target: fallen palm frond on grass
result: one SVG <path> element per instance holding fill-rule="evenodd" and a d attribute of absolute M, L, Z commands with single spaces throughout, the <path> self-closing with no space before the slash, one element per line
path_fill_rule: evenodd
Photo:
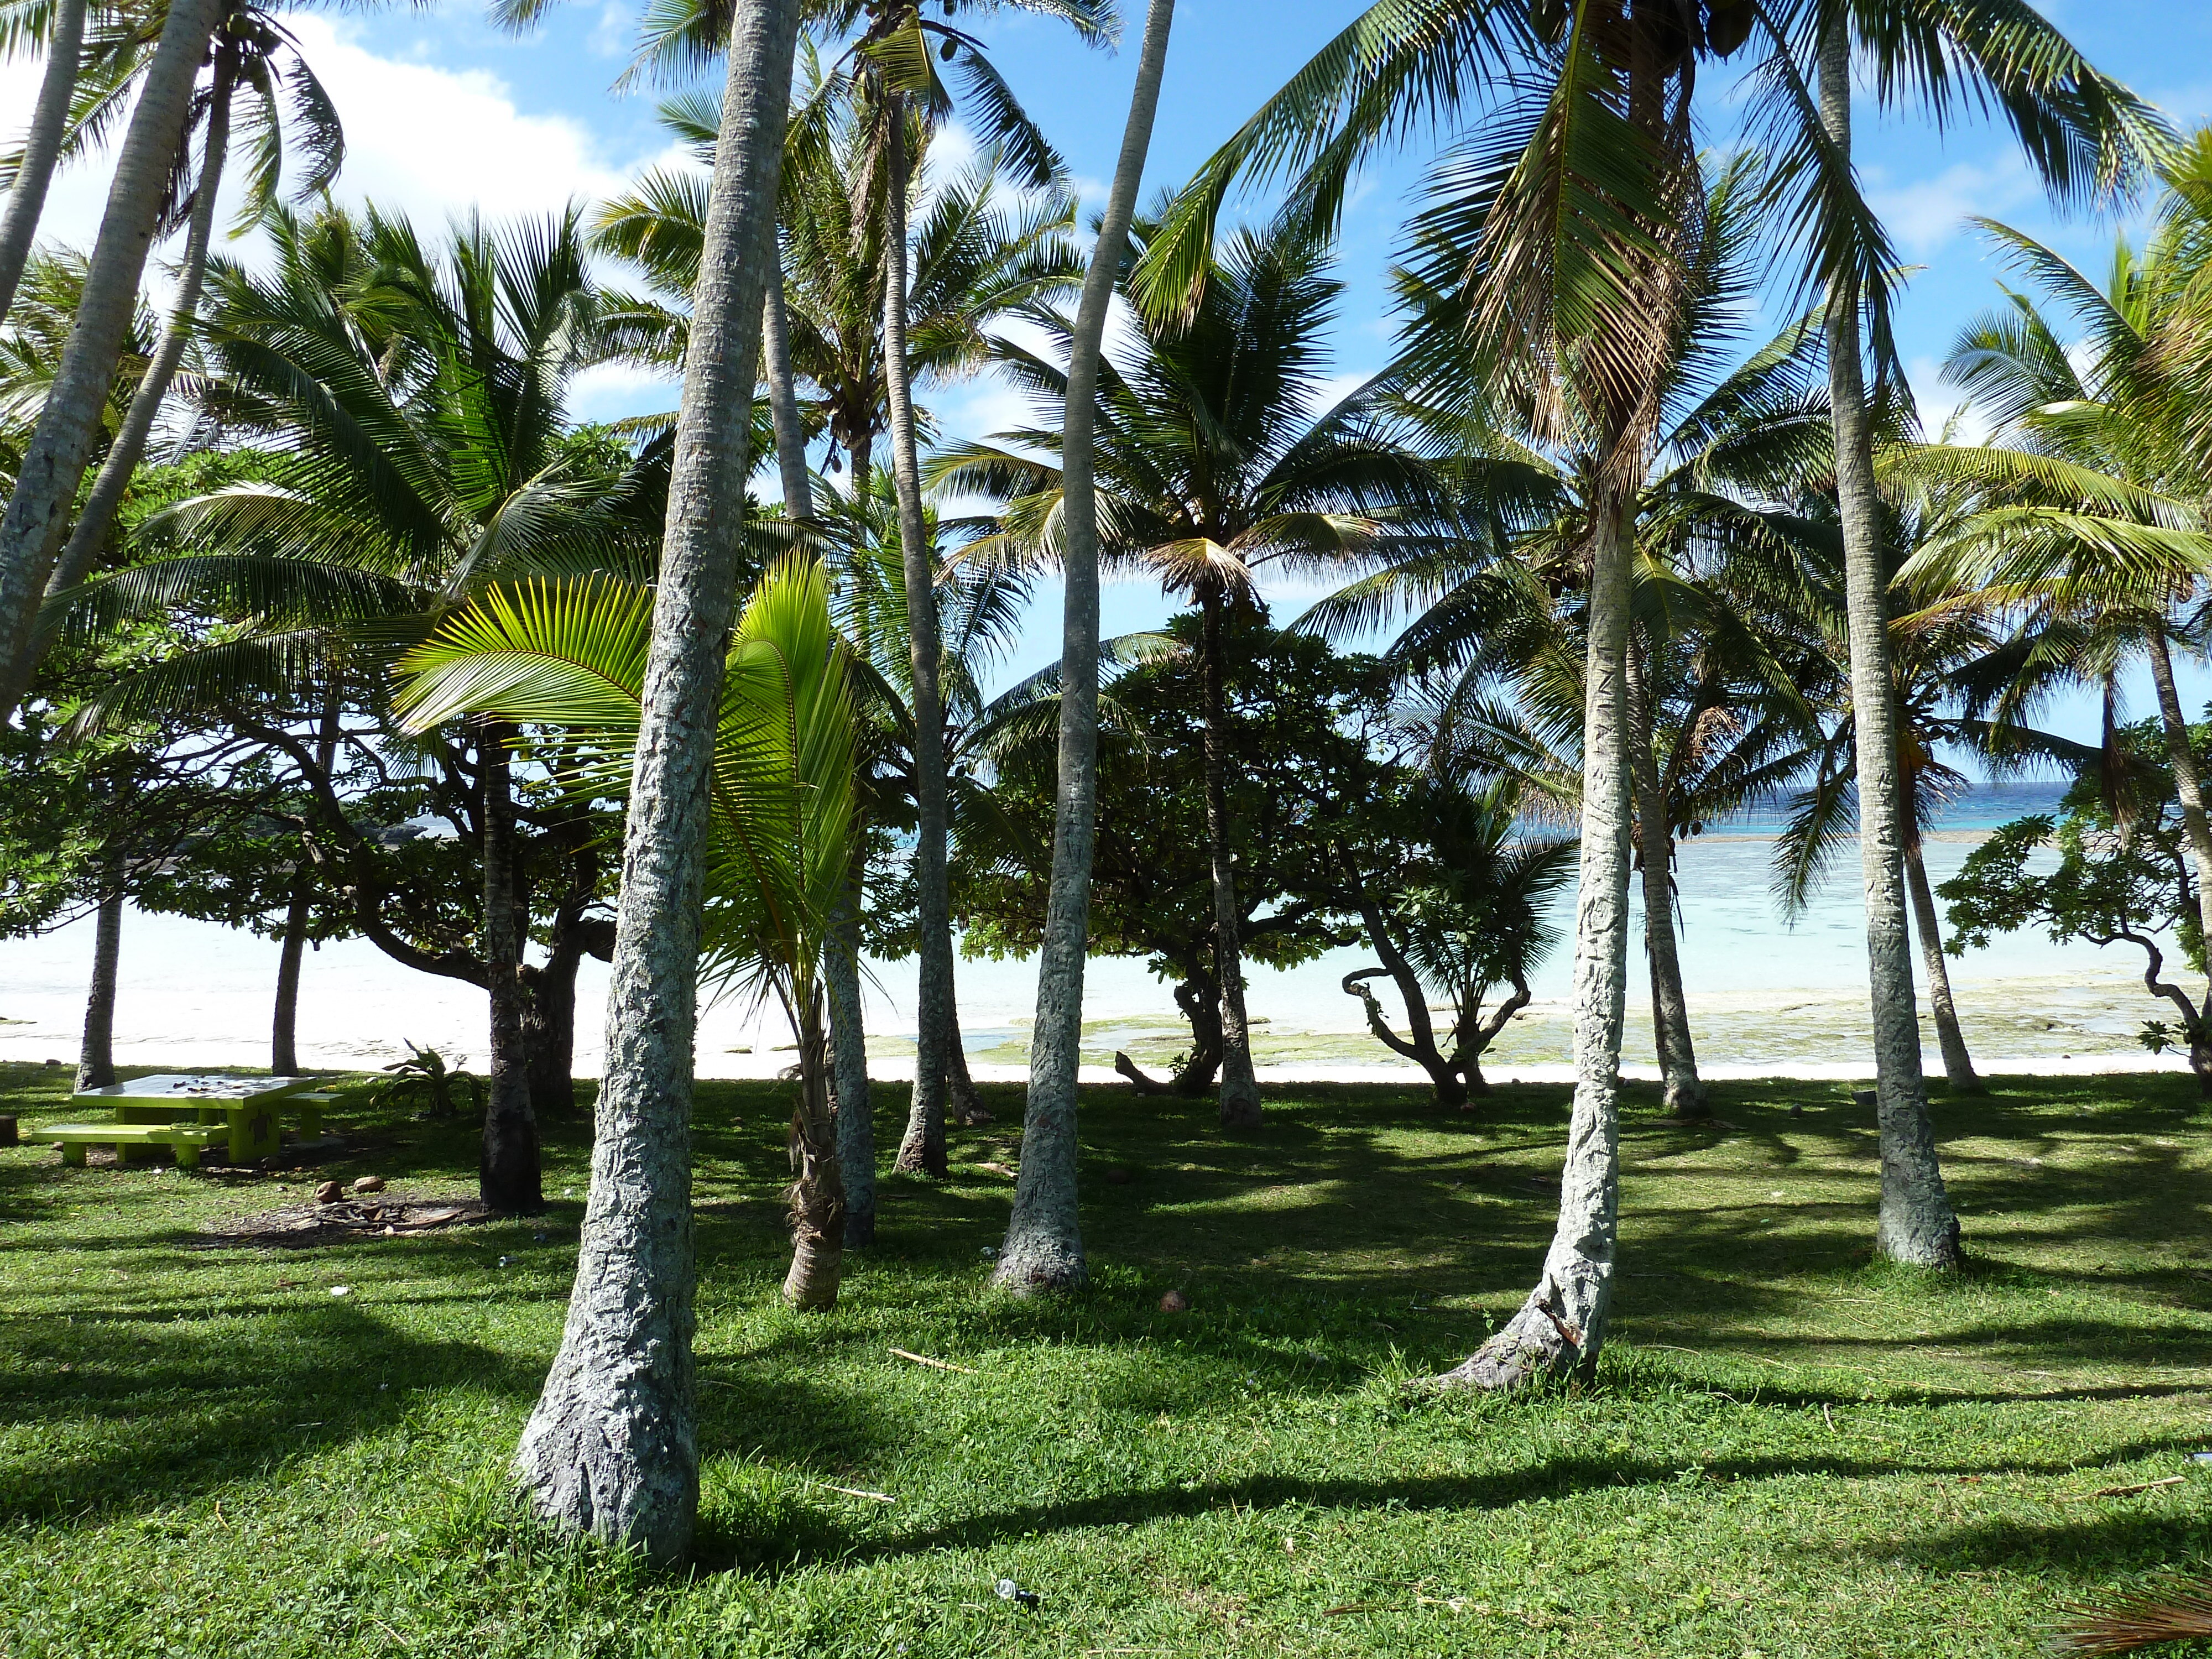
<path fill-rule="evenodd" d="M 2166 1643 L 2212 1637 L 2212 1579 L 2200 1578 L 2120 1596 L 2100 1606 L 2078 1608 L 2056 1644 L 2057 1652 L 2089 1656 L 2118 1655 Z"/>

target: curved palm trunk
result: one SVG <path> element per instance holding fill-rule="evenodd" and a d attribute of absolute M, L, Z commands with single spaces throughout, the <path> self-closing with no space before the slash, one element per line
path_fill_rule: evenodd
<path fill-rule="evenodd" d="M 2168 641 L 2162 627 L 2150 629 L 2148 654 L 2169 759 L 2175 775 L 2177 793 L 2195 872 L 2201 920 L 2206 939 L 2212 939 L 2212 825 L 2209 825 L 2202 781 L 2174 678 Z"/>
<path fill-rule="evenodd" d="M 984 1105 L 970 1073 L 965 1054 L 964 1038 L 957 1013 L 956 995 L 947 999 L 945 1040 L 944 1045 L 949 1109 L 955 1121 L 970 1126 L 990 1122 L 994 1116 Z"/>
<path fill-rule="evenodd" d="M 892 96 L 885 117 L 887 146 L 884 353 L 893 475 L 903 563 L 912 680 L 917 838 L 915 854 L 919 927 L 916 1067 L 907 1127 L 895 1167 L 942 1178 L 948 1171 L 945 1140 L 945 1042 L 953 982 L 947 861 L 947 810 L 939 672 L 941 650 L 934 590 L 935 564 L 923 517 L 907 344 L 907 167 L 903 97 Z"/>
<path fill-rule="evenodd" d="M 226 158 L 235 65 L 230 51 L 219 55 L 208 112 L 202 165 L 196 186 L 177 292 L 165 330 L 50 579 L 47 592 L 58 592 L 83 581 L 106 539 L 116 513 L 144 454 L 145 446 L 196 326 L 222 174 Z M 34 672 L 38 653 L 33 647 L 20 672 Z M 19 698 L 22 686 L 11 689 Z"/>
<path fill-rule="evenodd" d="M 1096 824 L 1097 676 L 1099 608 L 1093 440 L 1097 380 L 1103 330 L 1150 140 L 1172 21 L 1173 0 L 1150 0 L 1128 115 L 1111 190 L 1083 285 L 1070 345 L 1062 449 L 1063 646 L 1053 860 L 1042 936 L 1020 1166 L 1012 1215 L 994 1281 L 1018 1291 L 1079 1285 L 1086 1273 L 1078 1214 L 1077 1098 L 1090 890 Z"/>
<path fill-rule="evenodd" d="M 1205 708 L 1203 764 L 1214 922 L 1214 957 L 1221 989 L 1222 1063 L 1218 1120 L 1224 1127 L 1254 1128 L 1262 1122 L 1262 1109 L 1251 1057 L 1241 960 L 1242 911 L 1237 896 L 1225 803 L 1225 704 L 1222 632 L 1222 596 L 1209 592 L 1202 598 L 1202 672 Z"/>
<path fill-rule="evenodd" d="M 765 272 L 759 254 L 775 211 L 798 22 L 797 0 L 750 0 L 736 12 L 678 428 L 640 728 L 624 831 L 623 878 L 610 995 L 605 1074 L 597 1106 L 592 1182 L 563 1340 L 516 1454 L 515 1472 L 538 1511 L 562 1526 L 635 1544 L 658 1562 L 675 1564 L 690 1553 L 700 1480 L 694 1358 L 694 1256 L 690 1192 L 692 1060 L 710 763 L 738 568 L 750 403 L 755 392 Z"/>
<path fill-rule="evenodd" d="M 1667 1110 L 1680 1120 L 1699 1120 L 1711 1116 L 1705 1088 L 1698 1076 L 1674 929 L 1674 903 L 1671 877 L 1673 848 L 1665 791 L 1654 754 L 1652 712 L 1633 639 L 1627 647 L 1626 665 L 1633 728 L 1630 743 L 1638 830 L 1647 957 L 1653 1008 L 1655 1038 Z"/>
<path fill-rule="evenodd" d="M 1574 981 L 1574 1053 L 1577 1078 L 1556 1228 L 1540 1284 L 1510 1322 L 1464 1363 L 1437 1380 L 1448 1386 L 1510 1390 L 1555 1374 L 1592 1375 L 1603 1340 L 1613 1280 L 1618 1227 L 1619 1056 L 1625 1008 L 1632 830 L 1631 729 L 1625 677 L 1630 585 L 1621 502 L 1614 501 L 1594 513 L 1583 756 L 1585 763 Z"/>
<path fill-rule="evenodd" d="M 532 1097 L 529 1055 L 525 1030 L 525 995 L 520 971 L 523 935 L 518 844 L 507 734 L 503 728 L 488 728 L 480 735 L 479 751 L 484 897 L 484 957 L 489 1012 L 489 1080 L 480 1158 L 480 1198 L 493 1210 L 530 1213 L 543 1209 L 539 1140 Z"/>
<path fill-rule="evenodd" d="M 1945 1066 L 1947 1081 L 1953 1094 L 1974 1095 L 1984 1092 L 1960 1028 L 1949 981 L 1939 917 L 1919 846 L 1908 847 L 1905 855 L 1905 872 L 1923 964 L 1928 975 L 1931 1011 Z"/>
<path fill-rule="evenodd" d="M 823 969 L 830 1000 L 831 1079 L 836 1112 L 838 1152 L 845 1196 L 845 1244 L 858 1248 L 874 1243 L 876 1221 L 875 1149 L 859 965 L 860 944 L 859 930 L 860 862 L 856 857 L 854 875 L 844 900 L 832 918 Z"/>
<path fill-rule="evenodd" d="M 57 0 L 52 16 L 46 66 L 24 140 L 22 158 L 0 215 L 0 321 L 4 321 L 33 243 L 50 181 L 56 167 L 81 64 L 86 0 Z"/>
<path fill-rule="evenodd" d="M 110 852 L 103 860 L 103 890 L 96 915 L 94 963 L 88 994 L 79 1062 L 73 1087 L 78 1091 L 110 1086 L 117 1081 L 112 1051 L 113 1020 L 118 987 L 120 928 L 124 907 L 125 861 L 119 852 Z"/>
<path fill-rule="evenodd" d="M 1906 1263 L 1948 1269 L 1960 1262 L 1960 1228 L 1940 1170 L 1923 1075 L 1902 872 L 1905 818 L 1898 763 L 1885 560 L 1863 368 L 1858 288 L 1847 276 L 1837 278 L 1826 299 L 1826 319 L 1838 498 L 1844 539 L 1862 856 L 1882 1170 L 1876 1248 L 1880 1254 Z M 1848 158 L 1850 144 L 1849 44 L 1846 21 L 1835 13 L 1820 40 L 1819 79 L 1821 116 L 1832 143 Z"/>
<path fill-rule="evenodd" d="M 194 82 L 212 30 L 230 0 L 173 0 L 147 69 L 116 167 L 81 301 L 60 366 L 19 468 L 17 483 L 0 526 L 0 689 L 24 685 L 37 609 L 54 566 L 128 330 L 170 173 L 183 140 Z"/>
<path fill-rule="evenodd" d="M 846 1236 L 844 1191 L 841 1174 L 838 1130 L 829 1089 L 830 1066 L 821 988 L 810 983 L 798 994 L 799 1098 L 795 1103 L 788 1144 L 794 1179 L 787 1194 L 794 1255 L 781 1291 L 787 1303 L 801 1310 L 826 1310 L 835 1306 L 840 1286 L 842 1249 Z"/>

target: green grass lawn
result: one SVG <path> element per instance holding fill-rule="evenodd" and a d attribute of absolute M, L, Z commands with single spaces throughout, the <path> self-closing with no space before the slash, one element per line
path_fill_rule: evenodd
<path fill-rule="evenodd" d="M 1018 1091 L 988 1091 L 1004 1123 L 956 1134 L 951 1182 L 884 1182 L 881 1243 L 856 1258 L 834 1316 L 781 1310 L 784 1090 L 774 1085 L 703 1086 L 699 1141 L 702 1552 L 690 1576 L 659 1576 L 613 1553 L 560 1542 L 517 1517 L 502 1470 L 560 1332 L 587 1165 L 585 1120 L 549 1126 L 547 1217 L 308 1252 L 198 1247 L 204 1226 L 305 1196 L 307 1177 L 63 1167 L 51 1148 L 0 1151 L 0 1656 L 168 1655 L 2027 1655 L 2071 1600 L 2212 1563 L 2212 1158 L 2187 1079 L 2001 1081 L 1988 1100 L 1938 1102 L 1947 1170 L 1966 1227 L 1972 1270 L 1938 1283 L 1868 1264 L 1876 1164 L 1872 1114 L 1829 1085 L 1722 1086 L 1723 1134 L 1665 1126 L 1639 1094 L 1626 1139 L 1624 1283 L 1598 1385 L 1514 1401 L 1431 1397 L 1407 1384 L 1461 1358 L 1527 1290 L 1548 1233 L 1566 1101 L 1559 1088 L 1501 1090 L 1476 1116 L 1443 1118 L 1408 1090 L 1314 1086 L 1275 1091 L 1263 1132 L 1224 1139 L 1205 1106 L 1099 1090 L 1086 1099 L 1085 1229 L 1095 1284 L 1067 1302 L 1018 1304 L 984 1286 L 1011 1194 Z M 472 1189 L 469 1128 L 354 1118 L 383 1146 L 327 1173 L 383 1173 L 398 1193 Z M 0 1111 L 60 1117 L 63 1073 L 0 1070 Z M 1042 1596 L 1033 1611 L 992 1594 L 1002 1577 Z M 893 1358 L 896 1346 L 971 1369 L 935 1371 Z M 904 1090 L 879 1089 L 886 1139 Z"/>

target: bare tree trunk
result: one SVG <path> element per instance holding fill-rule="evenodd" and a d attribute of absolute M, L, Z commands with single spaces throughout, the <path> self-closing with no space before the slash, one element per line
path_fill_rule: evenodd
<path fill-rule="evenodd" d="M 1087 1273 L 1078 1215 L 1078 1085 L 1091 880 L 1096 825 L 1099 609 L 1093 444 L 1096 390 L 1103 336 L 1150 140 L 1172 20 L 1173 0 L 1150 0 L 1127 120 L 1110 192 L 1086 272 L 1070 342 L 1062 449 L 1063 646 L 1053 861 L 1042 944 L 1020 1165 L 1009 1227 L 997 1260 L 994 1282 L 1020 1293 L 1079 1285 Z"/>
<path fill-rule="evenodd" d="M 173 0 L 147 68 L 118 158 L 79 307 L 59 367 L 19 468 L 16 486 L 0 521 L 0 693 L 10 693 L 9 709 L 30 678 L 26 662 L 37 614 L 94 441 L 134 309 L 149 249 L 159 221 L 167 180 L 184 137 L 193 85 L 214 25 L 230 0 Z"/>
<path fill-rule="evenodd" d="M 1251 1057 L 1241 963 L 1242 910 L 1237 902 L 1225 802 L 1225 699 L 1221 594 L 1202 594 L 1203 764 L 1214 926 L 1214 956 L 1221 991 L 1223 1060 L 1218 1119 L 1224 1127 L 1254 1128 L 1262 1122 L 1262 1109 Z"/>
<path fill-rule="evenodd" d="M 1984 1092 L 1963 1036 L 1948 977 L 1939 917 L 1919 847 L 1915 844 L 1905 852 L 1905 872 L 1929 984 L 1932 1015 L 1936 1027 L 1948 1085 L 1954 1095 L 1977 1095 Z"/>
<path fill-rule="evenodd" d="M 934 587 L 937 565 L 923 515 L 907 343 L 907 196 L 908 183 L 902 95 L 893 94 L 884 119 L 889 154 L 885 194 L 884 355 L 893 475 L 904 573 L 911 671 L 917 828 L 915 860 L 919 927 L 916 1066 L 908 1126 L 895 1166 L 901 1171 L 943 1177 L 948 1171 L 945 1142 L 945 1040 L 952 989 L 952 956 L 947 862 L 947 806 L 939 676 L 941 650 Z"/>
<path fill-rule="evenodd" d="M 304 846 L 287 913 L 272 1020 L 271 1075 L 290 1075 L 297 1073 L 296 1026 L 298 996 L 307 934 L 312 918 L 312 901 L 315 885 L 311 850 Z M 343 686 L 335 674 L 325 695 L 314 754 L 317 778 L 328 781 L 335 765 L 339 741 L 343 702 Z"/>
<path fill-rule="evenodd" d="M 1711 1116 L 1707 1093 L 1698 1072 L 1675 935 L 1672 869 L 1673 845 L 1666 795 L 1653 750 L 1653 713 L 1634 638 L 1627 646 L 1626 663 L 1633 729 L 1630 741 L 1642 862 L 1647 957 L 1653 1006 L 1656 1043 L 1668 1111 L 1678 1119 L 1698 1120 Z"/>
<path fill-rule="evenodd" d="M 809 983 L 799 992 L 799 1092 L 788 1139 L 793 1179 L 787 1195 L 794 1255 L 783 1286 L 783 1296 L 793 1307 L 804 1310 L 826 1310 L 835 1306 L 839 1291 L 846 1228 L 837 1127 L 830 1095 L 829 1059 L 820 987 Z"/>
<path fill-rule="evenodd" d="M 1625 1008 L 1632 819 L 1631 726 L 1625 681 L 1629 601 L 1628 558 L 1621 501 L 1601 501 L 1594 514 L 1583 748 L 1584 774 L 1574 983 L 1574 1055 L 1577 1076 L 1556 1229 L 1539 1285 L 1512 1319 L 1465 1362 L 1437 1380 L 1445 1386 L 1510 1390 L 1553 1375 L 1593 1375 L 1604 1337 L 1614 1274 L 1618 1229 L 1619 1058 Z"/>
<path fill-rule="evenodd" d="M 838 1152 L 845 1196 L 844 1243 L 857 1249 L 874 1243 L 876 1222 L 875 1149 L 859 962 L 860 861 L 856 859 L 854 877 L 842 905 L 832 918 L 823 969 L 830 1000 L 832 1084 L 837 1116 Z"/>
<path fill-rule="evenodd" d="M 145 445 L 197 325 L 217 197 L 226 158 L 236 64 L 232 50 L 219 52 L 207 114 L 203 160 L 194 194 L 177 290 L 165 331 L 106 455 L 48 584 L 49 595 L 78 585 L 90 571 L 107 537 L 118 509 L 143 456 Z M 25 665 L 25 675 L 35 672 L 39 654 L 34 647 Z M 24 688 L 13 688 L 17 699 Z"/>
<path fill-rule="evenodd" d="M 769 240 L 772 261 L 763 322 L 763 347 L 769 385 L 781 492 L 787 517 L 795 522 L 812 518 L 811 492 L 790 347 L 779 243 L 772 225 Z"/>
<path fill-rule="evenodd" d="M 2162 627 L 2152 628 L 2148 651 L 2169 759 L 2175 775 L 2177 793 L 2195 872 L 2201 923 L 2205 939 L 2212 939 L 2212 826 L 2209 823 L 2200 775 L 2174 678 L 2168 641 Z"/>
<path fill-rule="evenodd" d="M 957 994 L 947 1000 L 947 1027 L 944 1044 L 949 1109 L 955 1121 L 970 1126 L 994 1121 L 994 1115 L 983 1104 L 966 1061 L 963 1034 L 957 1014 Z"/>
<path fill-rule="evenodd" d="M 1876 1246 L 1879 1254 L 1911 1264 L 1948 1270 L 1960 1263 L 1960 1227 L 1942 1176 L 1923 1077 L 1902 868 L 1906 821 L 1897 758 L 1895 708 L 1887 593 L 1888 577 L 1872 456 L 1871 426 L 1863 377 L 1858 288 L 1847 274 L 1836 279 L 1826 299 L 1826 318 L 1838 497 L 1844 550 L 1862 857 L 1882 1170 Z M 1831 140 L 1846 158 L 1850 149 L 1849 20 L 1832 13 L 1818 46 L 1821 117 Z"/>
<path fill-rule="evenodd" d="M 5 319 L 33 246 L 52 176 L 56 167 L 79 72 L 86 6 L 83 0 L 55 0 L 46 45 L 46 64 L 25 136 L 21 160 L 0 213 L 0 322 Z"/>
<path fill-rule="evenodd" d="M 273 1077 L 297 1074 L 296 1024 L 298 997 L 307 929 L 312 912 L 313 881 L 307 867 L 303 864 L 295 876 L 286 917 L 273 1011 L 270 1071 Z"/>
<path fill-rule="evenodd" d="M 520 972 L 523 933 L 518 900 L 520 872 L 506 728 L 486 727 L 478 741 L 484 890 L 484 954 L 489 1012 L 489 1079 L 480 1161 L 480 1198 L 489 1207 L 514 1213 L 543 1210 L 538 1133 L 532 1100 L 529 1055 L 525 1036 L 524 993 Z"/>
<path fill-rule="evenodd" d="M 117 1082 L 112 1048 L 114 1011 L 117 999 L 120 933 L 124 905 L 125 860 L 119 851 L 110 851 L 103 860 L 101 895 L 96 915 L 94 963 L 88 988 L 79 1063 L 74 1085 L 76 1092 L 110 1086 Z"/>
<path fill-rule="evenodd" d="M 629 799 L 604 1081 L 599 1097 L 591 1188 L 563 1341 L 517 1452 L 515 1471 L 539 1513 L 563 1526 L 639 1546 L 654 1561 L 673 1565 L 690 1553 L 700 1480 L 694 1358 L 694 1255 L 690 1191 L 692 1065 L 709 772 L 738 566 L 748 431 L 766 273 L 760 253 L 776 204 L 799 9 L 794 0 L 749 0 L 736 11 L 678 421 L 637 750 Z"/>

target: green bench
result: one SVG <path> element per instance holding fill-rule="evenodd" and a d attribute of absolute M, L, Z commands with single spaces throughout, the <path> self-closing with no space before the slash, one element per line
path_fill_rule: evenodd
<path fill-rule="evenodd" d="M 31 1141 L 59 1145 L 64 1164 L 84 1166 L 88 1146 L 114 1146 L 118 1162 L 130 1163 L 132 1149 L 166 1146 L 173 1148 L 179 1167 L 197 1167 L 202 1152 L 209 1145 L 228 1138 L 229 1129 L 225 1124 L 131 1124 L 114 1122 L 52 1125 L 25 1137 Z"/>

